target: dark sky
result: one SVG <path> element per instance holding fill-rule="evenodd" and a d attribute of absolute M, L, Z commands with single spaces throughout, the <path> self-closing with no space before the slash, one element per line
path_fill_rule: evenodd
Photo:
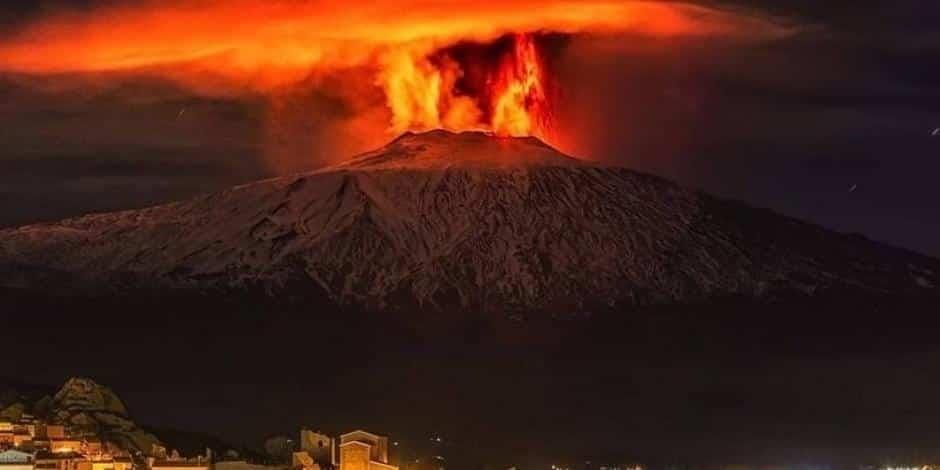
<path fill-rule="evenodd" d="M 588 38 L 575 41 L 562 53 L 560 73 L 565 99 L 562 121 L 585 138 L 579 150 L 588 156 L 656 173 L 725 197 L 736 198 L 843 231 L 940 256 L 940 218 L 936 217 L 940 186 L 933 182 L 940 169 L 939 140 L 929 133 L 940 125 L 940 39 L 934 27 L 940 19 L 940 7 L 928 0 L 830 2 L 739 0 L 709 3 L 724 8 L 766 12 L 801 29 L 783 40 L 745 44 L 723 41 Z M 285 171 L 316 167 L 337 152 L 332 145 L 318 145 L 332 136 L 329 113 L 348 114 L 340 96 L 312 89 L 288 96 L 311 100 L 330 111 L 284 124 L 289 133 L 276 137 L 277 144 L 305 154 L 303 160 L 272 168 L 264 155 L 273 140 L 265 116 L 272 103 L 264 96 L 203 96 L 163 79 L 140 77 L 109 78 L 106 85 L 89 77 L 0 75 L 0 227 L 174 200 Z M 93 10 L 107 1 L 4 1 L 0 15 L 5 34 L 64 5 Z"/>

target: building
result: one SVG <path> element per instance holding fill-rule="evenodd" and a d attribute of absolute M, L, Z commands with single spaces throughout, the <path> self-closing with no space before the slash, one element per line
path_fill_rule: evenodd
<path fill-rule="evenodd" d="M 244 460 L 227 460 L 213 463 L 214 470 L 286 470 L 283 465 L 266 465 L 250 463 Z"/>
<path fill-rule="evenodd" d="M 98 459 L 85 461 L 78 464 L 78 470 L 132 470 L 132 462 L 130 458 L 122 457 L 116 458 L 107 457 Z"/>
<path fill-rule="evenodd" d="M 82 447 L 82 442 L 76 439 L 63 438 L 61 439 L 49 438 L 49 449 L 51 452 L 58 453 L 79 452 Z"/>
<path fill-rule="evenodd" d="M 33 451 L 51 451 L 51 443 L 49 439 L 43 438 L 33 438 L 32 440 L 28 441 L 26 445 Z"/>
<path fill-rule="evenodd" d="M 14 425 L 14 433 L 18 433 L 25 434 L 29 435 L 31 438 L 36 436 L 37 421 L 30 415 L 23 414 L 20 418 Z"/>
<path fill-rule="evenodd" d="M 152 470 L 209 470 L 212 465 L 212 458 L 211 451 L 207 449 L 207 456 L 198 456 L 194 458 L 182 458 L 176 450 L 170 452 L 170 457 L 165 457 L 166 452 L 163 448 L 158 449 L 155 445 L 155 450 L 163 450 L 164 457 L 159 458 L 151 457 L 147 459 L 148 467 Z"/>
<path fill-rule="evenodd" d="M 11 449 L 1 452 L 0 453 L 0 470 L 34 470 L 34 458 L 32 454 L 18 450 Z"/>
<path fill-rule="evenodd" d="M 313 462 L 317 464 L 322 468 L 331 468 L 335 463 L 335 443 L 333 438 L 328 435 L 306 429 L 302 429 L 300 435 L 300 450 L 311 458 Z M 303 458 L 298 456 L 297 458 Z"/>
<path fill-rule="evenodd" d="M 292 454 L 291 468 L 298 470 L 322 470 L 319 464 L 315 462 L 311 456 L 306 451 L 299 451 Z"/>
<path fill-rule="evenodd" d="M 209 470 L 211 463 L 207 460 L 198 459 L 196 460 L 152 460 L 148 463 L 151 470 Z"/>
<path fill-rule="evenodd" d="M 91 456 L 96 455 L 107 453 L 105 447 L 100 440 L 94 439 L 84 439 L 81 444 L 80 450 L 83 454 Z"/>
<path fill-rule="evenodd" d="M 83 453 L 83 442 L 77 439 L 67 438 L 56 439 L 44 437 L 34 437 L 27 445 L 37 451 L 47 451 L 55 453 L 69 453 L 74 452 Z"/>
<path fill-rule="evenodd" d="M 46 438 L 51 440 L 60 439 L 66 439 L 65 427 L 62 425 L 53 425 L 40 423 L 35 425 L 35 437 Z"/>
<path fill-rule="evenodd" d="M 24 428 L 18 428 L 14 427 L 12 442 L 13 446 L 17 448 L 26 447 L 30 447 L 32 444 L 33 436 Z"/>
<path fill-rule="evenodd" d="M 0 446 L 12 446 L 14 442 L 14 427 L 12 422 L 4 421 L 0 421 Z"/>
<path fill-rule="evenodd" d="M 79 470 L 79 464 L 88 460 L 84 455 L 77 452 L 61 452 L 55 453 L 43 450 L 36 453 L 35 460 L 35 470 Z"/>
<path fill-rule="evenodd" d="M 340 459 L 340 470 L 398 470 L 397 466 L 389 465 L 388 454 L 388 438 L 360 430 L 340 435 L 339 455 Z"/>

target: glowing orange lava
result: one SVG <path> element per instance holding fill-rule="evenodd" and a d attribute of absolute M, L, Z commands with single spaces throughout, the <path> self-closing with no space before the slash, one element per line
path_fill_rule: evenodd
<path fill-rule="evenodd" d="M 498 91 L 491 124 L 493 131 L 500 135 L 521 136 L 540 135 L 549 122 L 551 115 L 542 64 L 532 37 L 528 35 L 516 36 L 513 56 L 500 67 L 500 78 L 495 85 Z"/>
<path fill-rule="evenodd" d="M 547 78 L 534 37 L 527 34 L 511 35 L 511 50 L 502 55 L 494 64 L 480 63 L 464 64 L 483 69 L 481 73 L 485 79 L 480 89 L 471 90 L 461 89 L 460 83 L 465 74 L 461 64 L 445 54 L 433 60 L 429 55 L 422 55 L 408 49 L 397 49 L 388 53 L 382 63 L 383 68 L 378 83 L 384 89 L 392 115 L 392 130 L 399 133 L 408 130 L 420 131 L 441 128 L 458 131 L 472 129 L 491 131 L 498 135 L 509 136 L 541 135 L 549 124 L 551 114 L 546 82 Z"/>

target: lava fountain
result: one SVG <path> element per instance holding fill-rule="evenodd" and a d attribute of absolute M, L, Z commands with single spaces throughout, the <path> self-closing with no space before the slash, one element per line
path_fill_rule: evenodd
<path fill-rule="evenodd" d="M 377 83 L 384 89 L 393 118 L 392 127 L 393 132 L 418 131 L 440 128 L 458 131 L 472 129 L 489 131 L 502 136 L 542 136 L 550 129 L 551 121 L 550 79 L 537 34 L 511 34 L 489 43 L 462 43 L 426 54 L 416 53 L 407 49 L 399 49 L 388 53 L 382 62 L 383 68 Z"/>

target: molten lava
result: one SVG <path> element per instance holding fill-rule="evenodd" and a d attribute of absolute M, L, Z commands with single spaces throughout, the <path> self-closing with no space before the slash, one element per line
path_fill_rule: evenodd
<path fill-rule="evenodd" d="M 431 54 L 419 54 L 407 49 L 394 50 L 386 55 L 379 81 L 385 92 L 392 115 L 392 130 L 399 133 L 408 130 L 420 131 L 443 128 L 455 131 L 473 129 L 490 131 L 498 135 L 513 136 L 543 135 L 550 124 L 551 111 L 548 90 L 548 74 L 540 54 L 536 37 L 529 34 L 514 34 L 490 44 L 464 44 L 460 51 L 454 50 L 435 51 Z M 474 53 L 467 53 L 467 49 L 475 49 Z"/>
<path fill-rule="evenodd" d="M 500 135 L 523 136 L 543 133 L 548 124 L 551 116 L 546 92 L 545 77 L 535 44 L 531 36 L 526 35 L 517 37 L 513 55 L 501 65 L 499 78 L 494 85 L 498 95 L 494 108 L 491 125 L 493 131 Z"/>

